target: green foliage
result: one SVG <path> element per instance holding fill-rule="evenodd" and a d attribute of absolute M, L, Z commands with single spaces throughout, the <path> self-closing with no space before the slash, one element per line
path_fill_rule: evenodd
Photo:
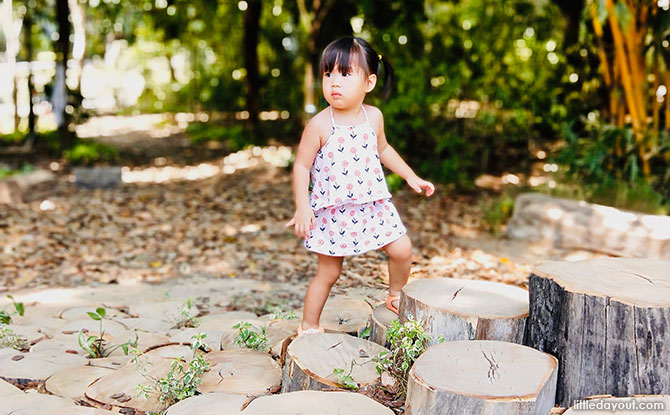
<path fill-rule="evenodd" d="M 11 169 L 1 166 L 0 167 L 0 179 L 10 177 L 16 175 L 32 172 L 32 171 L 36 170 L 35 166 L 29 163 L 25 163 L 20 169 Z"/>
<path fill-rule="evenodd" d="M 281 307 L 278 305 L 270 307 L 271 314 L 270 312 L 270 319 L 273 320 L 281 319 L 282 320 L 291 320 L 296 319 L 298 318 L 294 311 L 292 310 L 291 310 L 287 312 L 282 311 Z"/>
<path fill-rule="evenodd" d="M 148 386 L 140 384 L 136 387 L 138 395 L 147 399 L 149 394 L 156 394 L 159 402 L 164 404 L 168 407 L 182 400 L 196 395 L 197 389 L 202 381 L 202 376 L 210 367 L 210 363 L 205 360 L 203 354 L 197 351 L 204 346 L 204 340 L 207 334 L 199 333 L 191 337 L 193 341 L 190 346 L 193 353 L 192 358 L 185 370 L 183 358 L 174 359 L 168 374 L 164 377 L 159 379 L 152 376 L 148 375 L 145 364 L 142 360 L 137 350 L 133 350 L 133 361 L 136 365 L 138 371 L 143 377 L 152 383 Z M 164 414 L 165 410 L 159 413 Z"/>
<path fill-rule="evenodd" d="M 0 135 L 0 145 L 3 145 L 8 144 L 6 145 L 16 144 L 20 143 L 25 139 L 26 135 L 24 132 L 20 131 L 17 130 L 12 133 L 8 134 L 4 134 Z"/>
<path fill-rule="evenodd" d="M 225 126 L 212 123 L 190 123 L 187 128 L 186 131 L 189 136 L 190 142 L 194 144 L 200 144 L 212 141 L 222 142 L 228 145 L 228 151 L 237 152 L 253 142 L 244 126 L 240 125 Z"/>
<path fill-rule="evenodd" d="M 113 163 L 118 161 L 119 157 L 119 153 L 117 149 L 101 143 L 84 141 L 78 141 L 71 150 L 65 150 L 63 154 L 66 159 L 73 165 L 88 166 L 101 163 Z"/>
<path fill-rule="evenodd" d="M 333 373 L 337 380 L 338 385 L 344 388 L 352 390 L 359 390 L 359 385 L 351 376 L 351 369 L 348 374 L 344 374 L 344 369 L 340 368 L 334 368 Z"/>
<path fill-rule="evenodd" d="M 8 347 L 17 350 L 22 351 L 26 351 L 29 349 L 29 345 L 25 337 L 17 334 L 10 328 L 5 326 L 4 324 L 0 324 L 0 348 Z"/>
<path fill-rule="evenodd" d="M 88 336 L 87 335 L 84 329 L 80 330 L 78 337 L 79 346 L 87 353 L 90 358 L 101 358 L 109 356 L 114 351 L 120 348 L 124 351 L 124 355 L 128 355 L 130 347 L 137 347 L 138 338 L 136 334 L 134 341 L 129 340 L 122 344 L 115 345 L 108 347 L 104 339 L 103 320 L 106 315 L 106 311 L 103 307 L 99 307 L 93 312 L 86 312 L 94 321 L 99 321 L 99 337 L 94 335 Z"/>
<path fill-rule="evenodd" d="M 404 181 L 401 177 L 394 173 L 393 173 L 386 175 L 386 183 L 390 192 L 394 193 L 399 190 L 403 187 Z"/>
<path fill-rule="evenodd" d="M 267 342 L 266 326 L 257 327 L 248 322 L 239 322 L 233 326 L 234 329 L 238 329 L 238 334 L 235 338 L 236 344 L 242 347 L 265 352 L 270 348 Z"/>
<path fill-rule="evenodd" d="M 425 332 L 421 320 L 414 320 L 411 316 L 406 323 L 402 324 L 396 319 L 392 321 L 387 331 L 387 340 L 391 345 L 390 352 L 382 352 L 373 359 L 376 363 L 376 369 L 380 375 L 386 371 L 392 376 L 396 383 L 395 391 L 398 395 L 402 396 L 406 393 L 408 372 L 416 360 L 425 350 L 432 337 Z M 445 340 L 440 336 L 437 340 L 441 342 Z"/>
<path fill-rule="evenodd" d="M 507 221 L 511 218 L 514 207 L 514 199 L 509 193 L 504 193 L 491 199 L 484 199 L 480 202 L 480 206 L 482 213 L 482 218 L 487 230 L 496 235 L 499 235 L 501 230 L 501 226 L 507 223 Z"/>
<path fill-rule="evenodd" d="M 358 337 L 362 339 L 368 340 L 370 336 L 370 328 L 368 325 L 365 329 L 358 334 Z"/>
<path fill-rule="evenodd" d="M 25 311 L 24 304 L 21 302 L 17 302 L 11 294 L 6 296 L 11 299 L 13 303 L 14 309 L 16 311 L 8 312 L 4 310 L 0 310 L 0 325 L 4 325 L 11 324 L 12 320 L 12 315 L 18 314 L 19 316 L 23 316 Z"/>
<path fill-rule="evenodd" d="M 200 326 L 200 321 L 193 313 L 193 300 L 190 298 L 188 298 L 184 305 L 178 308 L 177 316 L 174 318 L 175 322 L 174 328 L 178 329 L 187 328 L 194 328 Z"/>

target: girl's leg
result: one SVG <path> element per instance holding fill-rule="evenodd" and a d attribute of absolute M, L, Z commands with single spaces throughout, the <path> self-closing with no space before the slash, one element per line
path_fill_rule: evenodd
<path fill-rule="evenodd" d="M 389 273 L 389 296 L 400 296 L 401 289 L 407 282 L 410 272 L 411 265 L 412 245 L 408 235 L 405 234 L 396 240 L 386 245 L 382 248 L 389 257 L 388 267 Z M 393 306 L 398 307 L 398 301 L 395 299 Z"/>
<path fill-rule="evenodd" d="M 304 304 L 302 325 L 303 329 L 315 328 L 319 327 L 319 320 L 323 308 L 332 286 L 339 277 L 341 270 L 343 261 L 343 257 L 334 257 L 318 254 L 318 267 L 316 275 L 309 284 L 305 297 Z"/>

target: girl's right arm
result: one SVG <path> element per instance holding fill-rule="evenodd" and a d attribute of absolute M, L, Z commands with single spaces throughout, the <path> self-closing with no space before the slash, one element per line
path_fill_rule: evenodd
<path fill-rule="evenodd" d="M 285 226 L 288 227 L 294 225 L 296 237 L 307 239 L 311 230 L 316 224 L 313 212 L 310 205 L 309 192 L 310 170 L 317 153 L 320 147 L 320 129 L 318 125 L 317 117 L 313 117 L 307 124 L 303 132 L 294 163 L 293 170 L 293 190 L 296 209 L 294 216 Z"/>

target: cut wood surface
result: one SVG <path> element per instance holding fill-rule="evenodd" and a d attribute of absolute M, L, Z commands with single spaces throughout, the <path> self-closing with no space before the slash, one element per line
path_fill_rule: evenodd
<path fill-rule="evenodd" d="M 8 382 L 4 380 L 0 379 L 0 398 L 10 395 L 22 395 L 23 393 L 20 389 Z"/>
<path fill-rule="evenodd" d="M 191 349 L 189 345 L 170 343 L 171 344 L 161 345 L 151 349 L 144 353 L 143 356 L 150 359 L 157 357 L 168 358 L 189 358 L 193 355 L 193 351 Z"/>
<path fill-rule="evenodd" d="M 130 363 L 122 368 L 102 377 L 89 386 L 85 393 L 86 401 L 96 407 L 102 407 L 114 409 L 129 408 L 140 411 L 160 412 L 166 408 L 164 404 L 158 402 L 157 394 L 149 394 L 147 399 L 137 396 L 137 385 L 151 386 L 151 382 L 139 373 L 135 364 Z M 142 364 L 147 371 L 147 375 L 157 379 L 167 376 L 174 359 L 154 357 L 147 363 Z"/>
<path fill-rule="evenodd" d="M 92 366 L 113 369 L 118 369 L 126 365 L 130 361 L 131 357 L 129 356 L 112 356 L 104 358 L 89 359 L 87 363 L 88 366 Z"/>
<path fill-rule="evenodd" d="M 362 299 L 343 296 L 335 296 L 327 299 L 320 318 L 320 324 L 326 331 L 358 334 L 366 328 L 372 308 L 369 304 Z"/>
<path fill-rule="evenodd" d="M 83 356 L 89 355 L 80 347 L 76 341 L 70 341 L 63 339 L 58 340 L 56 339 L 46 339 L 48 340 L 43 340 L 30 347 L 30 353 L 51 353 L 55 356 L 65 354 L 71 354 Z"/>
<path fill-rule="evenodd" d="M 86 390 L 90 384 L 113 371 L 112 369 L 90 366 L 82 366 L 70 368 L 57 372 L 45 381 L 45 387 L 46 391 L 53 395 L 59 396 L 73 400 L 77 400 L 83 397 Z"/>
<path fill-rule="evenodd" d="M 209 329 L 222 330 L 230 328 L 241 321 L 246 321 L 255 320 L 258 318 L 255 313 L 239 311 L 231 311 L 231 312 L 212 314 L 201 317 L 201 324 L 197 327 L 203 329 Z"/>
<path fill-rule="evenodd" d="M 205 355 L 205 360 L 210 362 L 210 370 L 203 374 L 202 382 L 198 389 L 200 393 L 225 392 L 233 394 L 254 395 L 275 392 L 280 389 L 281 379 L 281 368 L 268 354 L 252 350 L 228 350 L 226 351 L 211 352 Z"/>
<path fill-rule="evenodd" d="M 601 258 L 575 262 L 547 262 L 537 266 L 529 278 L 530 300 L 530 316 L 524 344 L 554 355 L 559 359 L 557 402 L 567 408 L 574 400 L 593 395 L 629 396 L 643 394 L 670 394 L 670 306 L 670 261 L 643 259 Z"/>
<path fill-rule="evenodd" d="M 270 348 L 269 352 L 274 356 L 280 355 L 283 343 L 290 337 L 295 335 L 295 333 L 281 328 L 266 326 L 266 333 L 267 343 Z M 236 340 L 235 340 L 239 333 L 239 329 L 231 329 L 224 330 L 222 337 L 221 344 L 221 350 L 242 349 L 244 347 L 237 344 Z M 255 329 L 258 333 L 261 333 L 261 327 L 267 324 L 256 321 L 253 322 Z"/>
<path fill-rule="evenodd" d="M 49 415 L 53 414 L 82 415 L 113 415 L 116 413 L 106 410 L 89 407 L 76 406 L 71 400 L 56 396 L 43 394 L 32 391 L 18 395 L 7 396 L 2 399 L 2 404 L 0 407 L 1 414 L 22 415 Z"/>
<path fill-rule="evenodd" d="M 215 393 L 207 393 L 191 397 L 177 403 L 168 408 L 165 415 L 239 415 L 242 405 L 249 399 L 245 396 L 220 392 Z"/>
<path fill-rule="evenodd" d="M 577 415 L 581 414 L 596 415 L 609 415 L 613 414 L 620 415 L 665 415 L 670 414 L 670 395 L 641 395 L 633 397 L 612 397 L 604 396 L 589 397 L 577 403 L 572 407 L 563 412 L 563 415 Z M 640 409 L 643 404 L 644 408 Z"/>
<path fill-rule="evenodd" d="M 456 340 L 497 340 L 521 343 L 526 319 L 528 315 L 528 292 L 522 288 L 489 281 L 446 278 L 416 279 L 402 288 L 399 319 L 403 324 L 411 317 L 422 320 L 424 327 L 434 340 L 429 344 L 434 344 L 441 334 L 447 341 Z"/>
<path fill-rule="evenodd" d="M 479 340 L 469 341 L 465 340 L 441 343 L 431 346 L 416 360 L 409 373 L 406 406 L 406 415 L 426 415 L 430 414 L 451 415 L 476 415 L 480 414 L 511 415 L 546 415 L 554 405 L 557 371 L 557 359 L 552 356 L 524 346 L 507 342 Z"/>
<path fill-rule="evenodd" d="M 5 380 L 23 389 L 36 387 L 50 376 L 59 371 L 66 368 L 85 365 L 87 361 L 85 357 L 72 354 L 59 354 L 44 352 L 26 353 L 22 353 L 12 349 L 5 348 L 0 350 L 0 378 Z"/>
<path fill-rule="evenodd" d="M 72 321 L 75 320 L 83 320 L 91 318 L 87 313 L 90 312 L 95 312 L 96 308 L 101 307 L 100 303 L 96 305 L 92 304 L 88 306 L 78 306 L 65 308 L 58 314 L 58 318 Z M 129 316 L 127 313 L 114 308 L 104 307 L 105 309 L 105 318 L 108 319 L 128 318 Z"/>
<path fill-rule="evenodd" d="M 47 336 L 41 328 L 40 326 L 34 325 L 23 325 L 9 324 L 2 327 L 12 330 L 15 334 L 21 336 L 25 338 L 28 344 L 33 344 L 39 341 L 47 338 Z"/>
<path fill-rule="evenodd" d="M 370 316 L 370 340 L 385 347 L 389 347 L 390 345 L 386 337 L 386 332 L 391 323 L 394 319 L 398 319 L 398 315 L 387 308 L 385 304 L 381 304 L 373 310 Z"/>
<path fill-rule="evenodd" d="M 282 392 L 289 392 L 299 390 L 318 390 L 326 388 L 338 387 L 337 379 L 333 374 L 333 370 L 337 368 L 343 369 L 346 375 L 351 370 L 351 378 L 361 386 L 375 383 L 379 377 L 372 358 L 381 352 L 389 350 L 378 344 L 342 333 L 322 333 L 302 336 L 296 339 L 288 346 L 282 378 Z"/>
<path fill-rule="evenodd" d="M 244 415 L 285 415 L 308 414 L 331 415 L 393 415 L 393 411 L 370 398 L 358 393 L 333 391 L 295 391 L 297 392 L 284 393 L 256 398 L 240 413 Z"/>

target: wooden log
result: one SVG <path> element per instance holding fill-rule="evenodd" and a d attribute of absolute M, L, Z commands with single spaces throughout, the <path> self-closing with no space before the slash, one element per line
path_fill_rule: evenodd
<path fill-rule="evenodd" d="M 20 389 L 8 382 L 4 380 L 0 379 L 0 398 L 10 395 L 20 395 L 24 393 L 20 390 Z"/>
<path fill-rule="evenodd" d="M 7 396 L 2 399 L 1 414 L 24 415 L 66 414 L 71 415 L 114 415 L 116 413 L 106 410 L 89 407 L 76 406 L 71 400 L 56 396 L 43 394 L 32 391 L 18 395 Z"/>
<path fill-rule="evenodd" d="M 557 403 L 565 407 L 570 406 L 574 400 L 593 395 L 610 394 L 614 396 L 629 396 L 643 394 L 670 394 L 670 286 L 670 261 L 646 259 L 628 259 L 600 258 L 575 262 L 547 262 L 535 268 L 529 279 L 530 295 L 530 313 L 524 344 L 554 355 L 559 359 Z"/>
<path fill-rule="evenodd" d="M 220 392 L 207 393 L 191 397 L 181 401 L 169 407 L 165 415 L 239 415 L 242 406 L 248 399 L 246 396 Z"/>
<path fill-rule="evenodd" d="M 480 415 L 546 415 L 554 405 L 557 371 L 557 359 L 552 356 L 524 346 L 507 342 L 480 340 L 469 340 L 447 342 L 430 346 L 416 361 L 409 372 L 406 405 L 406 415 Z"/>
<path fill-rule="evenodd" d="M 426 332 L 434 339 L 428 344 L 435 344 L 440 334 L 446 341 L 459 340 L 497 340 L 521 343 L 528 311 L 528 292 L 522 288 L 489 281 L 455 279 L 451 278 L 433 278 L 429 279 L 418 279 L 406 285 L 402 290 L 399 310 L 400 322 L 404 323 L 411 317 L 422 320 Z"/>
<path fill-rule="evenodd" d="M 343 369 L 346 375 L 351 369 L 351 378 L 361 386 L 370 385 L 377 382 L 379 377 L 372 358 L 387 349 L 375 343 L 345 334 L 337 333 L 322 333 L 302 336 L 294 340 L 288 347 L 282 377 L 282 392 L 288 392 L 300 390 L 317 390 L 339 387 L 337 379 L 332 372 L 337 368 Z"/>
<path fill-rule="evenodd" d="M 362 299 L 343 296 L 335 296 L 328 299 L 325 304 L 320 319 L 320 324 L 327 332 L 349 333 L 353 335 L 358 335 L 366 328 L 372 309 L 369 304 Z"/>
<path fill-rule="evenodd" d="M 71 354 L 55 354 L 46 352 L 34 353 L 22 353 L 12 349 L 5 348 L 0 350 L 0 379 L 3 379 L 22 389 L 26 389 L 35 388 L 45 381 L 48 377 L 61 370 L 66 368 L 84 365 L 86 364 L 87 359 L 82 356 Z"/>
<path fill-rule="evenodd" d="M 202 375 L 202 384 L 197 388 L 200 393 L 224 392 L 232 394 L 253 395 L 272 393 L 279 390 L 281 381 L 281 368 L 268 354 L 252 350 L 243 349 L 212 352 L 205 355 L 205 360 L 211 363 L 210 370 Z"/>
<path fill-rule="evenodd" d="M 386 332 L 392 321 L 398 318 L 398 315 L 397 315 L 386 307 L 385 304 L 381 304 L 374 309 L 370 316 L 369 326 L 370 328 L 370 335 L 369 340 L 388 348 L 391 344 L 387 341 Z"/>
<path fill-rule="evenodd" d="M 304 414 L 335 415 L 345 414 L 350 415 L 393 415 L 393 411 L 370 398 L 358 393 L 334 391 L 296 391 L 288 393 L 266 396 L 254 399 L 240 414 L 245 415 L 287 415 Z"/>
<path fill-rule="evenodd" d="M 45 381 L 45 390 L 50 394 L 70 399 L 74 401 L 78 400 L 84 397 L 84 393 L 90 384 L 113 371 L 112 369 L 92 366 L 80 366 L 66 369 L 55 373 Z"/>
<path fill-rule="evenodd" d="M 600 396 L 588 397 L 575 403 L 572 407 L 563 412 L 563 415 L 577 415 L 587 413 L 590 415 L 610 415 L 614 413 L 618 415 L 637 415 L 641 414 L 658 415 L 670 413 L 670 395 L 642 395 L 631 397 L 612 397 L 608 395 Z"/>

